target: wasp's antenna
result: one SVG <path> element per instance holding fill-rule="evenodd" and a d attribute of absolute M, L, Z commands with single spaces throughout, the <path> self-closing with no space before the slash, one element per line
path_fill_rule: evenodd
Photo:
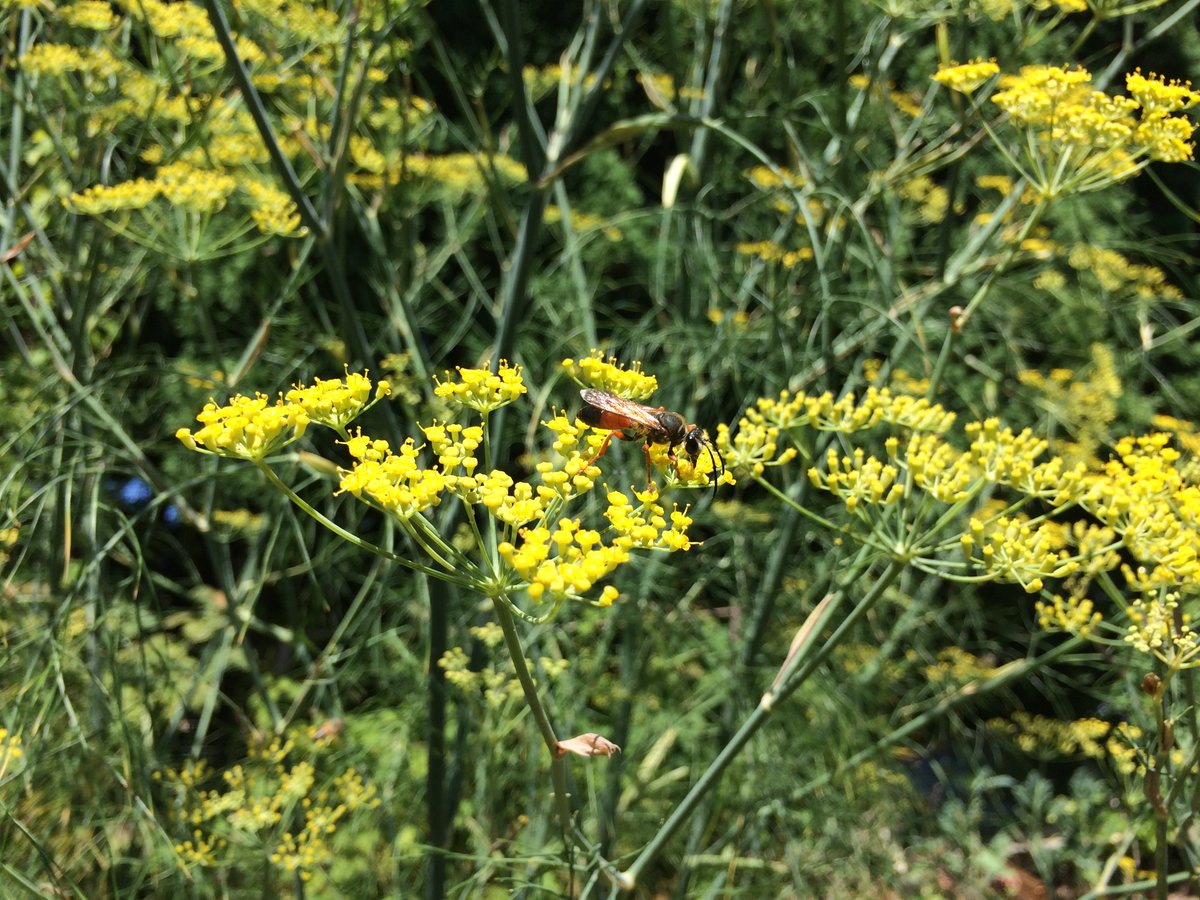
<path fill-rule="evenodd" d="M 705 447 L 709 454 L 713 472 L 714 473 L 713 488 L 714 500 L 716 496 L 716 490 L 720 480 L 723 476 L 725 472 L 725 467 L 719 451 L 714 451 L 712 444 L 706 440 Z M 718 460 L 720 465 L 720 476 L 715 476 Z"/>

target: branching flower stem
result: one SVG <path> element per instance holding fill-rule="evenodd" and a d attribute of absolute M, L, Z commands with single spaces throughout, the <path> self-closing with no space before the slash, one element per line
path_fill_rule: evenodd
<path fill-rule="evenodd" d="M 824 518 L 794 500 L 760 475 L 753 475 L 754 481 L 774 496 L 782 503 L 804 517 L 832 533 L 839 534 L 857 541 L 871 544 L 870 538 L 859 535 L 843 525 L 839 525 Z M 880 546 L 873 545 L 877 549 L 883 552 L 887 552 L 887 548 Z"/>
<path fill-rule="evenodd" d="M 450 564 L 442 560 L 422 544 L 422 548 L 450 570 L 445 572 L 414 562 L 374 544 L 343 528 L 314 508 L 294 491 L 262 460 L 255 460 L 255 464 L 274 486 L 280 490 L 301 510 L 342 539 L 355 546 L 394 562 L 406 568 L 439 580 L 459 584 L 463 582 L 462 574 L 453 569 Z"/>

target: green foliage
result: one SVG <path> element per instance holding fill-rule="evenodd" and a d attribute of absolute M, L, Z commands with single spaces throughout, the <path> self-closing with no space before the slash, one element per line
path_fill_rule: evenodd
<path fill-rule="evenodd" d="M 389 897 L 404 892 L 599 894 L 624 877 L 657 894 L 987 896 L 1033 884 L 1066 891 L 1165 888 L 1199 866 L 1191 834 L 1200 733 L 1193 713 L 1197 560 L 1196 253 L 1187 229 L 1200 203 L 1177 155 L 1189 144 L 1187 62 L 1200 59 L 1189 0 L 1162 3 L 676 3 L 529 7 L 513 3 L 283 4 L 275 1 L 0 3 L 4 48 L 0 296 L 7 349 L 0 370 L 0 894 Z M 637 497 L 647 473 L 637 440 L 592 457 L 602 436 L 572 424 L 586 363 L 604 355 L 658 378 L 652 401 L 703 426 L 737 483 L 706 490 L 716 459 L 671 461 L 661 440 L 647 456 L 664 499 Z M 367 435 L 400 452 L 409 436 L 432 505 L 409 516 L 365 478 Z M 466 417 L 452 370 L 498 367 L 519 364 L 528 392 Z M 364 369 L 389 386 L 326 432 L 312 426 L 323 388 Z M 229 435 L 239 393 L 282 415 L 261 454 Z M 174 438 L 210 400 L 221 412 L 210 449 L 244 461 L 197 457 Z M 512 511 L 519 483 L 561 488 L 530 520 Z M 624 556 L 620 542 L 656 518 L 658 551 Z M 604 573 L 565 583 L 539 559 L 601 565 Z M 585 754 L 614 741 L 620 756 L 561 757 L 550 733 Z M 956 498 L 928 485 L 965 473 L 977 479 Z M 486 481 L 455 482 L 467 457 Z"/>

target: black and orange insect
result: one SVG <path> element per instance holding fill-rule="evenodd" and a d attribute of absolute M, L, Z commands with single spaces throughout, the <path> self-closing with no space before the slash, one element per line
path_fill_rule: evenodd
<path fill-rule="evenodd" d="M 694 464 L 702 449 L 708 451 L 714 475 L 714 491 L 720 476 L 715 475 L 719 464 L 721 477 L 725 472 L 723 460 L 702 429 L 695 425 L 688 425 L 684 416 L 661 407 L 653 408 L 599 389 L 584 389 L 579 392 L 585 404 L 577 415 L 578 419 L 590 427 L 610 430 L 599 450 L 588 464 L 593 464 L 605 454 L 613 437 L 628 441 L 643 441 L 643 449 L 646 459 L 648 484 L 650 480 L 650 446 L 655 445 L 667 445 L 668 457 L 673 464 L 678 463 L 674 448 L 682 447 L 683 452 Z"/>

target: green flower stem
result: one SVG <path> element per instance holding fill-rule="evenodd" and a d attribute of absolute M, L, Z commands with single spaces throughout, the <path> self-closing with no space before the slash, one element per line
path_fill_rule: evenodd
<path fill-rule="evenodd" d="M 892 560 L 856 607 L 819 649 L 814 652 L 815 643 L 809 639 L 786 660 L 779 674 L 756 708 L 729 741 L 632 864 L 617 877 L 616 884 L 623 889 L 628 890 L 636 886 L 640 873 L 662 850 L 675 833 L 688 819 L 716 784 L 734 758 L 767 721 L 775 707 L 797 689 L 838 644 L 849 628 L 871 609 L 904 568 L 905 562 Z M 812 635 L 831 616 L 841 595 L 840 591 L 822 601 L 810 619 Z"/>
<path fill-rule="evenodd" d="M 299 179 L 276 137 L 259 94 L 238 54 L 225 14 L 217 0 L 203 0 L 217 40 L 221 46 L 226 62 L 261 136 L 274 165 L 305 224 L 324 241 L 328 239 L 328 230 L 300 185 Z"/>
<path fill-rule="evenodd" d="M 514 617 L 530 625 L 542 625 L 550 621 L 557 615 L 563 604 L 563 599 L 555 600 L 548 612 L 541 616 L 534 616 L 526 612 L 510 600 L 507 593 L 498 595 L 496 599 L 503 603 Z"/>
<path fill-rule="evenodd" d="M 491 513 L 486 515 L 487 526 L 485 535 L 481 534 L 473 511 L 467 510 L 467 517 L 470 521 L 473 532 L 481 550 L 481 558 L 486 560 L 490 580 L 495 581 L 501 568 L 498 550 L 498 521 Z M 489 426 L 489 411 L 485 410 L 481 412 L 482 443 L 483 453 L 482 468 L 486 473 L 493 470 L 493 455 Z M 498 371 L 498 359 L 493 364 L 493 372 Z"/>
<path fill-rule="evenodd" d="M 405 531 L 430 557 L 450 571 L 458 572 L 460 576 L 457 581 L 465 586 L 475 587 L 484 580 L 477 566 L 468 558 L 444 539 L 441 531 L 419 512 L 409 517 L 399 519 Z"/>
<path fill-rule="evenodd" d="M 1157 744 L 1152 761 L 1147 764 L 1144 791 L 1154 817 L 1155 834 L 1154 864 L 1156 876 L 1155 897 L 1159 900 L 1168 900 L 1169 890 L 1167 879 L 1169 868 L 1168 852 L 1169 848 L 1168 829 L 1170 816 L 1162 794 L 1162 782 L 1164 774 L 1169 775 L 1170 761 L 1174 743 L 1167 711 L 1167 686 L 1172 673 L 1168 671 L 1153 699 L 1153 713 L 1157 727 Z"/>
<path fill-rule="evenodd" d="M 851 770 L 945 716 L 959 706 L 1023 680 L 1085 642 L 1076 635 L 1039 657 L 1015 660 L 1001 667 L 996 674 L 964 685 L 940 700 L 931 708 L 845 761 L 837 770 L 823 774 L 800 788 L 788 798 L 788 802 L 796 802 L 826 786 L 842 773 Z"/>
<path fill-rule="evenodd" d="M 869 543 L 869 538 L 861 537 L 846 527 L 832 522 L 822 517 L 801 505 L 760 475 L 751 475 L 756 483 L 764 488 L 784 504 L 806 518 L 830 532 L 854 539 L 857 542 Z M 887 548 L 881 547 L 875 548 L 887 553 Z"/>
<path fill-rule="evenodd" d="M 988 295 L 1002 274 L 1006 273 L 1009 266 L 1020 251 L 1021 245 L 1040 220 L 1048 205 L 1045 201 L 1039 201 L 1026 218 L 1018 235 L 1012 240 L 1008 249 L 1001 259 L 991 270 L 959 316 L 957 327 L 947 327 L 945 338 L 931 377 L 926 397 L 932 399 L 937 393 L 958 334 L 965 328 L 974 312 Z"/>
<path fill-rule="evenodd" d="M 573 834 L 567 783 L 565 758 L 559 755 L 558 739 L 545 709 L 542 704 L 522 649 L 508 598 L 501 596 L 493 596 L 493 604 L 497 620 L 502 629 L 504 640 L 527 704 L 551 757 L 551 771 L 556 810 L 564 837 Z"/>
<path fill-rule="evenodd" d="M 414 562 L 376 545 L 343 528 L 315 509 L 283 482 L 263 460 L 254 460 L 255 464 L 274 486 L 281 490 L 295 505 L 316 521 L 347 542 L 371 553 L 390 560 L 404 567 L 436 579 L 456 584 L 461 584 L 465 581 L 462 574 L 451 568 L 449 572 L 444 572 Z"/>

